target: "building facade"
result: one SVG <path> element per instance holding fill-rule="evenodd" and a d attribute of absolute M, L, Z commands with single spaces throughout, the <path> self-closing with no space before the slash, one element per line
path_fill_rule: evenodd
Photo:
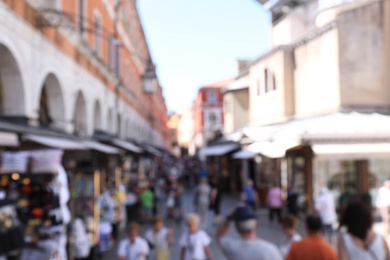
<path fill-rule="evenodd" d="M 40 126 L 81 136 L 91 136 L 98 131 L 118 136 L 123 139 L 132 139 L 142 143 L 149 143 L 161 147 L 167 147 L 168 133 L 166 125 L 167 111 L 161 87 L 156 81 L 153 93 L 145 92 L 142 83 L 142 77 L 147 69 L 152 63 L 135 2 L 130 0 L 115 1 L 111 0 L 55 0 L 51 1 L 39 0 L 24 0 L 16 1 L 0 0 L 0 61 L 1 117 L 7 120 L 34 126 Z"/>
<path fill-rule="evenodd" d="M 378 187 L 383 180 L 388 179 L 390 150 L 380 148 L 388 143 L 390 136 L 384 126 L 388 124 L 390 109 L 389 75 L 386 71 L 390 62 L 390 2 L 384 1 L 356 0 L 352 1 L 292 0 L 268 1 L 258 0 L 272 15 L 272 49 L 251 62 L 247 66 L 249 81 L 249 124 L 240 130 L 243 135 L 255 141 L 247 149 L 264 156 L 258 165 L 256 181 L 261 189 L 273 182 L 292 185 L 308 199 L 309 206 L 322 186 L 328 186 L 335 196 L 336 202 L 341 195 L 361 196 L 369 194 L 373 198 Z"/>
<path fill-rule="evenodd" d="M 226 80 L 203 86 L 199 90 L 197 96 L 193 105 L 194 125 L 194 136 L 193 145 L 196 149 L 200 148 L 204 146 L 215 137 L 216 132 L 220 131 L 223 127 L 224 122 L 223 107 L 223 94 L 224 88 L 233 80 L 231 79 Z"/>

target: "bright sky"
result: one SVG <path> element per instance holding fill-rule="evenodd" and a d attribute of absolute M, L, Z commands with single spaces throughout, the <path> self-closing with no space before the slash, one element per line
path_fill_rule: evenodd
<path fill-rule="evenodd" d="M 236 76 L 237 72 L 236 58 L 254 58 L 266 50 L 270 45 L 269 16 L 255 0 L 139 0 L 138 4 L 141 18 L 153 59 L 157 66 L 158 77 L 163 88 L 169 111 L 181 112 L 190 107 L 200 86 L 217 81 Z"/>

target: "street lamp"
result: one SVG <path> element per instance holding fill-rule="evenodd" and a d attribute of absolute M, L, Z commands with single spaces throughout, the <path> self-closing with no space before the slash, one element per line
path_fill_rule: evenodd
<path fill-rule="evenodd" d="M 142 76 L 142 80 L 144 93 L 150 94 L 154 94 L 157 82 L 157 78 L 155 70 L 155 66 L 153 64 L 151 60 L 150 59 L 147 63 L 147 66 L 143 75 Z"/>

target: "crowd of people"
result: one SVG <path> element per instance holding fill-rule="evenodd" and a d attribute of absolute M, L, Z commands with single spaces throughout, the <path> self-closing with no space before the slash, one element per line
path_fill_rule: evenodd
<path fill-rule="evenodd" d="M 338 259 L 345 260 L 390 260 L 390 254 L 386 239 L 372 230 L 374 222 L 372 208 L 367 202 L 361 199 L 351 200 L 345 204 L 339 216 L 336 212 L 336 208 L 333 196 L 327 188 L 323 187 L 313 203 L 313 208 L 305 214 L 301 214 L 298 204 L 298 197 L 292 187 L 284 201 L 282 189 L 276 184 L 269 188 L 266 200 L 269 211 L 269 224 L 277 220 L 284 235 L 283 239 L 279 246 L 257 236 L 263 232 L 259 227 L 259 216 L 256 212 L 260 205 L 259 200 L 253 181 L 249 180 L 243 189 L 239 203 L 226 216 L 222 222 L 220 209 L 222 195 L 217 178 L 209 178 L 200 171 L 194 191 L 194 213 L 188 214 L 185 218 L 186 229 L 176 242 L 173 229 L 165 227 L 165 221 L 160 212 L 153 210 L 155 200 L 149 187 L 139 194 L 142 202 L 142 218 L 152 222 L 152 226 L 142 237 L 140 233 L 140 226 L 134 223 L 130 224 L 128 231 L 128 237 L 121 241 L 117 250 L 118 259 L 125 260 L 155 259 L 160 260 L 173 259 L 170 255 L 170 247 L 175 244 L 181 248 L 179 260 L 215 259 L 210 245 L 215 241 L 228 260 L 253 260 L 251 259 L 272 260 L 285 259 L 290 260 L 321 259 L 328 260 Z M 182 219 L 184 213 L 181 199 L 185 185 L 180 177 L 176 178 L 170 175 L 161 184 L 165 194 L 166 218 Z M 377 208 L 382 214 L 384 222 L 389 213 L 390 199 L 390 182 L 386 182 L 379 194 L 376 203 Z M 216 214 L 213 223 L 217 226 L 215 237 L 210 236 L 208 232 L 208 217 L 210 208 Z M 300 234 L 297 229 L 299 221 L 305 221 L 306 235 Z M 231 237 L 230 227 L 233 223 L 239 237 Z M 334 228 L 337 222 L 338 228 Z"/>

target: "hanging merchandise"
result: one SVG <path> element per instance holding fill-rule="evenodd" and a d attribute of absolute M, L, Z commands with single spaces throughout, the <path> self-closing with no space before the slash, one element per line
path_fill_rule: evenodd
<path fill-rule="evenodd" d="M 22 248 L 24 245 L 23 232 L 14 206 L 11 201 L 5 200 L 1 200 L 0 203 L 0 255 L 6 254 L 8 252 L 18 249 Z"/>
<path fill-rule="evenodd" d="M 26 172 L 28 163 L 29 156 L 29 152 L 3 152 L 1 158 L 2 158 L 1 173 L 20 172 Z"/>

